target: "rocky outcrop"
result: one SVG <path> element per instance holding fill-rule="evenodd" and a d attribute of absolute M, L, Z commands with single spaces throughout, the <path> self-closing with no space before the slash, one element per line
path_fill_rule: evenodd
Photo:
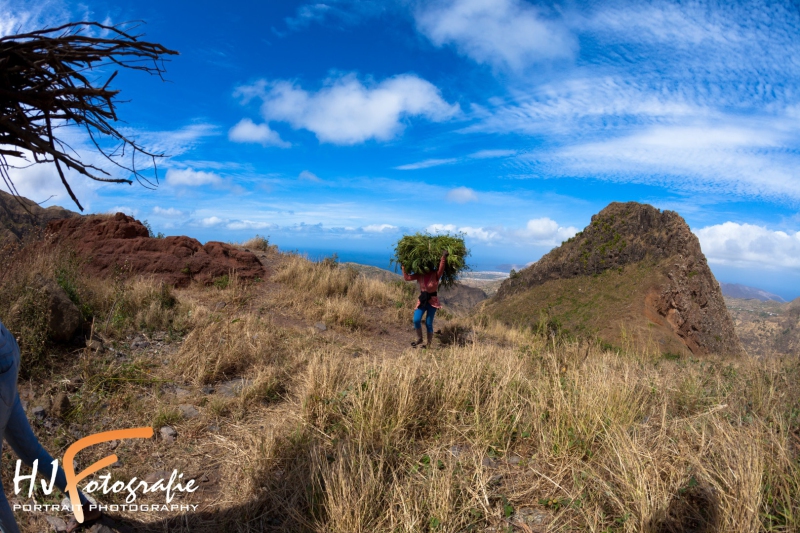
<path fill-rule="evenodd" d="M 681 216 L 672 211 L 661 211 L 649 205 L 630 202 L 611 204 L 594 216 L 589 226 L 532 265 L 504 281 L 487 310 L 507 322 L 541 322 L 542 316 L 575 333 L 594 335 L 613 344 L 635 337 L 654 339 L 665 352 L 678 346 L 696 354 L 743 354 L 718 284 L 707 264 L 698 240 Z"/>
<path fill-rule="evenodd" d="M 16 197 L 0 190 L 0 246 L 9 242 L 18 242 L 22 240 L 28 235 L 37 230 L 43 230 L 50 221 L 80 216 L 79 214 L 57 206 L 51 206 L 47 208 L 43 208 L 31 200 L 23 197 Z"/>
<path fill-rule="evenodd" d="M 138 221 L 120 212 L 112 216 L 91 216 L 54 221 L 47 225 L 47 233 L 53 238 L 69 243 L 76 253 L 87 258 L 86 269 L 87 274 L 109 277 L 117 273 L 150 274 L 176 287 L 186 286 L 192 281 L 207 284 L 234 271 L 241 279 L 266 278 L 266 272 L 256 256 L 251 252 L 240 250 L 226 243 L 212 241 L 203 245 L 195 239 L 184 236 L 157 238 L 150 238 L 148 229 Z"/>
<path fill-rule="evenodd" d="M 465 285 L 461 283 L 458 283 L 449 288 L 438 290 L 439 300 L 448 308 L 458 313 L 464 313 L 470 311 L 483 301 L 487 299 L 487 295 L 482 289 Z"/>
<path fill-rule="evenodd" d="M 71 300 L 65 290 L 54 281 L 37 274 L 30 283 L 29 288 L 35 301 L 41 304 L 42 317 L 47 328 L 47 335 L 49 339 L 58 342 L 68 342 L 72 340 L 83 324 L 83 318 L 81 312 Z M 9 313 L 10 323 L 14 323 L 23 320 L 30 320 L 31 317 L 26 316 L 26 304 L 29 304 L 23 298 L 12 305 Z"/>

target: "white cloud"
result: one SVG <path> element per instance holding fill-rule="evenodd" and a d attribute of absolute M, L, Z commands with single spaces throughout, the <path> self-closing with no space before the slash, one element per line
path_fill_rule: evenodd
<path fill-rule="evenodd" d="M 205 227 L 210 227 L 218 225 L 224 222 L 224 220 L 216 216 L 211 216 L 200 220 L 200 224 Z"/>
<path fill-rule="evenodd" d="M 458 227 L 452 224 L 432 224 L 427 227 L 426 231 L 433 234 L 456 233 L 462 233 L 471 238 L 483 241 L 492 241 L 501 237 L 501 234 L 496 231 L 468 226 L 462 226 Z"/>
<path fill-rule="evenodd" d="M 382 233 L 387 231 L 391 231 L 397 229 L 397 226 L 392 225 L 388 224 L 372 224 L 374 225 L 369 225 L 362 228 L 364 232 L 373 233 Z"/>
<path fill-rule="evenodd" d="M 517 150 L 491 149 L 481 150 L 473 153 L 469 155 L 470 158 L 479 159 L 497 158 L 508 157 L 517 154 Z"/>
<path fill-rule="evenodd" d="M 320 182 L 322 181 L 317 175 L 307 170 L 305 170 L 299 173 L 298 179 L 302 181 Z"/>
<path fill-rule="evenodd" d="M 123 213 L 134 218 L 138 215 L 139 211 L 138 209 L 122 205 L 124 206 L 116 206 L 111 208 L 106 212 L 109 214 Z"/>
<path fill-rule="evenodd" d="M 235 230 L 250 229 L 263 229 L 275 227 L 275 225 L 270 223 L 264 222 L 259 222 L 247 220 L 242 220 L 236 221 L 229 222 L 226 226 L 227 229 Z"/>
<path fill-rule="evenodd" d="M 155 215 L 169 217 L 181 217 L 185 215 L 185 213 L 175 208 L 162 208 L 156 205 L 151 212 Z"/>
<path fill-rule="evenodd" d="M 461 186 L 453 189 L 447 192 L 446 197 L 447 201 L 462 204 L 478 200 L 478 197 L 476 193 L 473 189 Z"/>
<path fill-rule="evenodd" d="M 488 64 L 496 67 L 520 70 L 543 60 L 572 58 L 578 50 L 577 40 L 557 17 L 548 17 L 541 9 L 521 0 L 444 0 L 436 2 L 424 2 L 414 14 L 418 30 L 430 39 L 436 46 L 451 44 L 461 53 L 480 63 Z"/>
<path fill-rule="evenodd" d="M 256 124 L 248 118 L 244 118 L 237 123 L 234 127 L 229 130 L 228 136 L 229 140 L 239 143 L 257 143 L 263 146 L 275 146 L 283 148 L 289 148 L 291 144 L 281 139 L 278 133 L 273 130 L 266 124 Z"/>
<path fill-rule="evenodd" d="M 540 158 L 533 166 L 542 167 L 557 175 L 592 177 L 616 181 L 665 185 L 675 190 L 727 194 L 776 200 L 800 200 L 800 157 L 785 148 L 785 134 L 774 129 L 762 129 L 737 123 L 682 126 L 660 126 L 610 140 L 578 144 L 558 150 L 550 155 L 532 155 L 531 159 Z"/>
<path fill-rule="evenodd" d="M 200 186 L 210 184 L 221 184 L 222 179 L 219 175 L 213 172 L 197 171 L 189 168 L 181 169 L 170 168 L 167 173 L 166 178 L 167 183 L 178 186 Z"/>
<path fill-rule="evenodd" d="M 447 158 L 443 159 L 429 159 L 414 163 L 393 167 L 398 170 L 414 170 L 434 167 L 437 166 L 455 163 L 458 160 L 454 158 Z"/>
<path fill-rule="evenodd" d="M 564 241 L 575 235 L 579 230 L 574 227 L 562 227 L 555 221 L 547 217 L 534 219 L 529 220 L 523 229 L 514 231 L 513 233 L 531 243 L 542 245 L 559 245 Z"/>
<path fill-rule="evenodd" d="M 705 227 L 695 231 L 703 251 L 710 263 L 743 267 L 800 269 L 800 232 L 787 232 L 770 230 L 763 226 L 748 224 L 741 224 L 729 221 L 722 224 Z"/>
<path fill-rule="evenodd" d="M 344 145 L 361 143 L 372 139 L 384 141 L 394 138 L 404 129 L 403 118 L 419 116 L 434 121 L 443 121 L 451 118 L 459 112 L 459 105 L 451 105 L 443 100 L 438 89 L 430 83 L 414 75 L 407 74 L 391 77 L 379 83 L 362 84 L 354 74 L 327 80 L 322 88 L 315 93 L 311 93 L 288 81 L 260 82 L 253 85 L 241 87 L 235 92 L 245 103 L 255 97 L 262 99 L 261 113 L 266 121 L 285 121 L 296 129 L 305 129 L 315 133 L 320 142 Z"/>

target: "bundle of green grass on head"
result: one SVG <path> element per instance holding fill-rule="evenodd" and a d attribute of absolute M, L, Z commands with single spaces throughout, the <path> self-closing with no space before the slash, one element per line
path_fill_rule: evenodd
<path fill-rule="evenodd" d="M 463 234 L 450 235 L 452 234 L 435 235 L 416 233 L 417 234 L 403 236 L 395 245 L 395 253 L 391 260 L 397 270 L 401 264 L 409 274 L 434 272 L 438 268 L 442 254 L 446 249 L 449 253 L 446 262 L 444 273 L 439 282 L 439 287 L 448 288 L 453 286 L 462 272 L 469 270 L 466 260 L 470 253 L 464 242 Z"/>

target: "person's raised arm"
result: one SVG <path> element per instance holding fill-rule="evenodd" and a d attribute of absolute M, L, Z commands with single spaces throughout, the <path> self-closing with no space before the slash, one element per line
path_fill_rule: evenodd
<path fill-rule="evenodd" d="M 403 275 L 405 281 L 414 281 L 418 279 L 420 275 L 416 274 L 410 275 L 406 273 L 406 272 L 403 265 L 401 265 L 401 268 Z"/>
<path fill-rule="evenodd" d="M 440 279 L 443 275 L 445 270 L 446 262 L 449 253 L 446 249 L 442 255 L 438 269 L 437 274 L 437 278 L 439 278 Z"/>

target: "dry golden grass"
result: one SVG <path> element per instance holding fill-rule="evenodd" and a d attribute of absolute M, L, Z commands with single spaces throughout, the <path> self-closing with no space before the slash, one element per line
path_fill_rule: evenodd
<path fill-rule="evenodd" d="M 345 270 L 285 255 L 275 277 L 287 289 L 269 291 L 231 279 L 225 287 L 195 288 L 169 293 L 177 301 L 164 306 L 164 289 L 148 280 L 82 281 L 77 290 L 96 309 L 95 324 L 126 356 L 83 349 L 76 361 L 65 359 L 58 375 L 34 384 L 40 396 L 62 388 L 60 377 L 81 376 L 80 386 L 70 394 L 73 408 L 62 429 L 36 428 L 54 453 L 74 441 L 73 430 L 90 433 L 107 428 L 169 423 L 179 431 L 178 443 L 169 449 L 156 439 L 123 446 L 120 478 L 146 475 L 155 465 L 214 474 L 213 491 L 195 496 L 204 511 L 172 517 L 152 516 L 137 526 L 146 531 L 307 531 L 311 532 L 400 531 L 566 531 L 622 532 L 715 531 L 800 531 L 800 392 L 798 359 L 665 359 L 631 344 L 616 351 L 507 327 L 479 317 L 457 319 L 453 324 L 472 331 L 467 342 L 425 352 L 409 350 L 399 357 L 353 357 L 353 345 L 368 347 L 372 341 L 360 321 L 366 320 L 365 301 L 393 320 L 408 320 L 412 294 L 401 284 L 375 283 Z M 177 332 L 157 352 L 135 353 L 125 345 L 131 334 L 149 328 Z M 342 336 L 309 335 L 310 321 L 279 325 L 272 314 L 281 310 L 332 323 Z M 231 397 L 201 392 L 201 385 L 221 386 L 241 379 L 241 390 Z M 180 416 L 179 404 L 195 404 L 201 415 L 190 420 Z M 37 271 L 52 274 L 58 261 L 41 257 Z M 4 461 L 5 488 L 13 477 L 13 461 Z M 134 513 L 124 517 L 135 524 L 144 518 Z M 172 388 L 183 387 L 189 396 L 178 396 Z M 220 299 L 230 303 L 221 310 L 213 305 Z"/>

